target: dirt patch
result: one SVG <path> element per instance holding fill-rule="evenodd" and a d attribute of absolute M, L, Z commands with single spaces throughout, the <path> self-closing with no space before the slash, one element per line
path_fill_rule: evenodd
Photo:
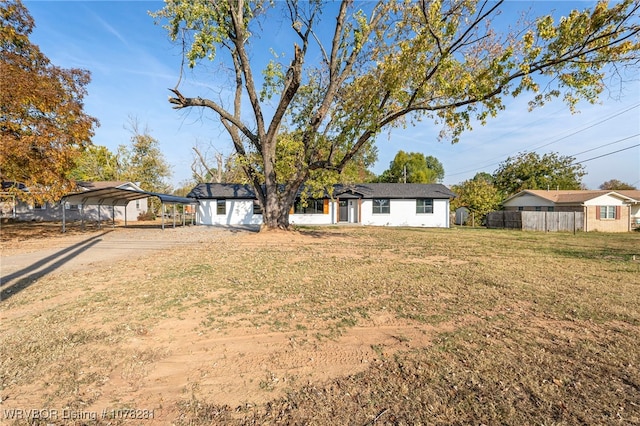
<path fill-rule="evenodd" d="M 196 330 L 198 323 L 192 320 L 168 320 L 142 335 L 131 338 L 127 343 L 132 349 L 143 347 L 147 350 L 160 355 L 158 360 L 149 365 L 141 376 L 132 381 L 124 366 L 115 370 L 101 390 L 103 396 L 92 404 L 92 408 L 99 409 L 117 400 L 122 404 L 152 406 L 160 400 L 180 400 L 193 395 L 233 407 L 249 404 L 261 404 L 282 396 L 295 386 L 318 382 L 364 371 L 375 360 L 391 355 L 397 351 L 423 346 L 429 342 L 436 332 L 452 329 L 448 325 L 436 328 L 422 325 L 379 325 L 354 327 L 335 340 L 315 341 L 300 333 L 263 332 L 253 329 L 234 329 L 232 333 L 208 333 L 204 335 Z"/>

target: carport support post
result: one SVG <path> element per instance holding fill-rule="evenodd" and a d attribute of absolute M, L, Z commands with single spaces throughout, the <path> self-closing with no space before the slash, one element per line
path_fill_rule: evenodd
<path fill-rule="evenodd" d="M 115 204 L 112 204 L 112 227 L 115 228 Z"/>
<path fill-rule="evenodd" d="M 161 227 L 163 231 L 165 228 L 164 222 L 165 206 L 163 202 L 161 204 Z"/>
<path fill-rule="evenodd" d="M 65 209 L 65 205 L 64 198 L 61 202 L 62 214 L 62 233 L 66 233 L 66 220 Z"/>
<path fill-rule="evenodd" d="M 174 202 L 172 205 L 173 227 L 175 230 L 176 225 L 176 216 L 175 218 L 176 208 L 175 210 L 176 205 Z"/>

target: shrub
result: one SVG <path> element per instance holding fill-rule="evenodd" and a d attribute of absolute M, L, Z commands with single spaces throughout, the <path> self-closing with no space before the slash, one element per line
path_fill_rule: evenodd
<path fill-rule="evenodd" d="M 137 218 L 138 221 L 146 221 L 155 220 L 156 218 L 155 213 L 151 211 L 147 211 L 139 214 Z"/>

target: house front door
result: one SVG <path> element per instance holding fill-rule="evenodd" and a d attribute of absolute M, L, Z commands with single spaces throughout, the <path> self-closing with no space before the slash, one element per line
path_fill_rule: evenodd
<path fill-rule="evenodd" d="M 349 216 L 348 200 L 340 200 L 339 203 L 339 210 L 338 214 L 339 218 L 339 222 L 348 222 Z"/>

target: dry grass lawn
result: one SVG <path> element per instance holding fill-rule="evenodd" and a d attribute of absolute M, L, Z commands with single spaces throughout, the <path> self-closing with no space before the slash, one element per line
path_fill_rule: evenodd
<path fill-rule="evenodd" d="M 402 229 L 363 227 L 302 228 L 292 233 L 219 232 L 207 239 L 207 229 L 195 227 L 188 232 L 164 231 L 182 238 L 194 238 L 195 245 L 178 245 L 167 255 L 118 260 L 86 270 L 56 271 L 0 303 L 2 331 L 2 422 L 9 424 L 166 424 L 189 425 L 232 424 L 381 424 L 640 425 L 640 234 L 549 234 L 479 229 Z M 23 244 L 45 245 L 58 237 L 52 233 L 21 240 L 3 225 L 3 246 L 18 248 Z M 36 414 L 49 419 L 16 418 L 16 410 L 46 410 Z"/>

